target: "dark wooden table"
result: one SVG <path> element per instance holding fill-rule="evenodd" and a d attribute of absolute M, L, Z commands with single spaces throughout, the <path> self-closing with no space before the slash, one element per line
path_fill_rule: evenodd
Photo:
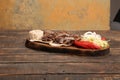
<path fill-rule="evenodd" d="M 111 40 L 110 42 L 111 50 L 110 48 L 110 53 L 109 55 L 96 57 L 84 56 L 72 55 L 61 53 L 52 53 L 41 51 L 37 51 L 30 49 L 29 49 L 24 46 L 25 41 L 28 36 L 28 31 L 1 31 L 0 34 L 0 80 L 120 80 L 120 31 L 97 31 L 97 33 L 101 34 L 101 35 L 106 37 Z M 73 33 L 80 34 L 84 33 L 84 31 L 77 31 Z"/>

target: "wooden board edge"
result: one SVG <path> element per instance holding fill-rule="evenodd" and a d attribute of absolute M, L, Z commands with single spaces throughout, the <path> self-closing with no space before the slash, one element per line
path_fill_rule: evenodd
<path fill-rule="evenodd" d="M 32 42 L 27 39 L 26 38 L 25 46 L 28 48 L 36 50 L 40 50 L 50 52 L 60 53 L 64 53 L 67 54 L 65 53 L 70 54 L 78 55 L 89 56 L 101 56 L 106 55 L 110 53 L 110 48 L 103 49 L 99 50 L 85 49 L 73 47 L 52 47 L 47 44 L 40 43 L 36 42 Z"/>

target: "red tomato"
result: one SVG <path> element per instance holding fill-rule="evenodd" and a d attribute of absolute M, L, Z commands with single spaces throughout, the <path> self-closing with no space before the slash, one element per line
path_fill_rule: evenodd
<path fill-rule="evenodd" d="M 102 37 L 101 40 L 106 40 L 106 38 L 104 37 Z"/>
<path fill-rule="evenodd" d="M 75 40 L 74 43 L 75 46 L 80 47 L 87 49 L 100 49 L 101 47 L 91 42 L 87 41 L 81 41 Z"/>

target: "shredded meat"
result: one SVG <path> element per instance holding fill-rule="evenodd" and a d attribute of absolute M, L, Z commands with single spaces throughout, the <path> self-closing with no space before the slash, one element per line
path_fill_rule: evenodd
<path fill-rule="evenodd" d="M 77 35 L 68 33 L 64 31 L 59 32 L 55 31 L 57 32 L 54 31 L 48 30 L 45 31 L 44 32 L 44 36 L 42 38 L 43 41 L 53 41 L 54 43 L 63 44 L 72 45 L 74 40 L 80 37 Z"/>

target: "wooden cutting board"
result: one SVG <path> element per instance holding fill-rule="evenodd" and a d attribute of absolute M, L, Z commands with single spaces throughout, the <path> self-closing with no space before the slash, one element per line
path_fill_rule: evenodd
<path fill-rule="evenodd" d="M 65 53 L 70 54 L 80 55 L 89 56 L 100 56 L 104 55 L 109 54 L 110 50 L 110 48 L 109 47 L 105 49 L 98 50 L 88 49 L 78 48 L 73 46 L 67 47 L 54 47 L 47 44 L 42 43 L 38 42 L 31 42 L 31 41 L 27 39 L 25 43 L 25 45 L 27 48 L 31 48 L 32 49 L 45 51 L 50 52 L 64 53 L 67 54 Z"/>

